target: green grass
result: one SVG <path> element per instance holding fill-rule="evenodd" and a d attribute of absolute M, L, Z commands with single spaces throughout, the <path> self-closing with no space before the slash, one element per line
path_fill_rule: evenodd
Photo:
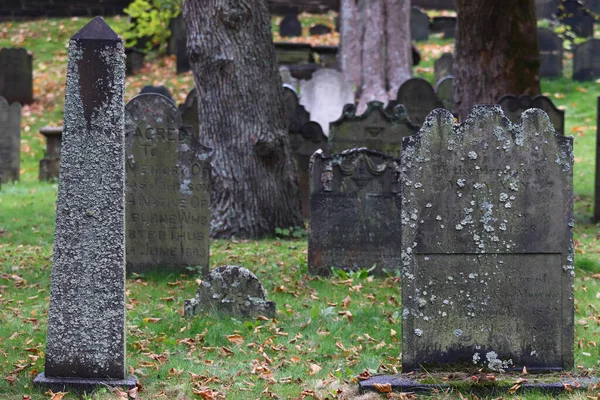
<path fill-rule="evenodd" d="M 337 398 L 338 389 L 349 396 L 356 384 L 356 376 L 367 369 L 372 373 L 401 371 L 400 281 L 396 278 L 365 278 L 359 274 L 321 278 L 307 275 L 307 239 L 287 240 L 273 238 L 259 241 L 212 241 L 211 246 L 211 266 L 237 264 L 247 267 L 257 274 L 267 289 L 269 299 L 277 303 L 276 319 L 247 321 L 209 316 L 186 319 L 182 317 L 182 302 L 194 296 L 197 286 L 195 273 L 180 275 L 151 273 L 129 278 L 127 282 L 127 363 L 130 372 L 137 375 L 142 386 L 141 397 L 163 399 L 200 398 L 202 390 L 214 389 L 228 399 L 266 398 L 273 394 L 283 398 L 299 398 L 315 391 L 321 397 Z M 89 20 L 84 18 L 0 23 L 0 46 L 25 46 L 34 53 L 36 104 L 24 107 L 22 138 L 22 178 L 20 183 L 2 185 L 0 196 L 0 378 L 1 399 L 22 399 L 25 394 L 37 400 L 50 397 L 32 388 L 32 378 L 43 369 L 57 184 L 37 182 L 38 164 L 44 152 L 43 138 L 37 133 L 42 126 L 61 123 L 66 65 L 66 48 L 69 37 Z M 596 96 L 600 94 L 600 85 L 594 82 L 578 83 L 565 78 L 542 81 L 543 92 L 566 111 L 566 132 L 575 136 L 575 170 L 576 310 L 575 373 L 586 371 L 597 374 L 600 355 L 597 345 L 600 332 L 600 281 L 593 275 L 600 273 L 598 226 L 591 223 L 594 183 Z M 174 75 L 173 58 L 154 58 L 141 76 L 127 78 L 126 98 L 132 98 L 143 84 L 166 84 L 180 103 L 193 85 L 191 74 Z M 452 42 L 433 35 L 427 43 L 417 43 L 424 59 L 414 72 L 433 83 L 433 62 L 443 51 L 452 51 Z M 459 382 L 450 394 L 441 393 L 432 397 L 458 398 L 458 391 L 467 397 L 476 390 Z M 333 14 L 322 16 L 301 16 L 304 29 L 315 23 L 332 23 Z M 127 27 L 126 18 L 109 18 L 108 22 L 120 32 Z M 85 398 L 112 399 L 116 396 L 105 388 Z M 242 344 L 231 343 L 227 335 L 239 335 L 244 339 Z M 519 396 L 526 399 L 551 397 L 534 393 Z M 586 393 L 569 397 L 585 398 Z"/>

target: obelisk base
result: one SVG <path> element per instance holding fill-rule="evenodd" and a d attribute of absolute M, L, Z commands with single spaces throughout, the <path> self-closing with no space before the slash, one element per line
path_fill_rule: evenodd
<path fill-rule="evenodd" d="M 34 386 L 47 388 L 55 392 L 60 391 L 90 392 L 99 387 L 120 387 L 130 389 L 135 388 L 137 384 L 137 378 L 132 375 L 128 376 L 124 379 L 100 378 L 59 377 L 48 377 L 42 372 L 33 379 Z"/>

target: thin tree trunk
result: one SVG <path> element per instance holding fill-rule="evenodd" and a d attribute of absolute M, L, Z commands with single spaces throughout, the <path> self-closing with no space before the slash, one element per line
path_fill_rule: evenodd
<path fill-rule="evenodd" d="M 388 99 L 395 99 L 400 85 L 412 77 L 412 52 L 410 24 L 410 20 L 411 0 L 385 0 L 386 29 L 386 38 L 387 56 L 386 69 L 388 81 Z"/>
<path fill-rule="evenodd" d="M 474 104 L 494 103 L 504 94 L 522 94 L 535 95 L 540 93 L 539 70 L 539 57 L 534 0 L 508 0 L 500 2 L 496 0 L 457 0 L 458 12 L 454 73 L 454 111 L 461 121 L 465 119 Z"/>
<path fill-rule="evenodd" d="M 362 41 L 364 34 L 364 22 L 361 16 L 361 11 L 359 7 L 359 0 L 340 0 L 340 35 L 339 66 L 345 78 L 354 85 L 355 91 L 359 90 L 361 82 L 362 60 Z"/>
<path fill-rule="evenodd" d="M 273 233 L 275 227 L 302 226 L 299 191 L 288 139 L 282 88 L 275 60 L 275 51 L 272 42 L 270 18 L 265 0 L 184 0 L 183 12 L 188 34 L 188 51 L 197 89 L 200 139 L 214 148 L 213 163 L 213 186 L 211 196 L 211 236 L 217 238 L 255 238 Z"/>
<path fill-rule="evenodd" d="M 386 88 L 386 35 L 383 29 L 385 26 L 384 5 L 383 0 L 370 0 L 368 6 L 364 8 L 363 16 L 365 27 L 364 36 L 362 42 L 362 63 L 361 80 L 359 100 L 357 111 L 361 113 L 366 110 L 368 102 L 375 100 L 381 101 L 385 103 L 388 99 Z"/>

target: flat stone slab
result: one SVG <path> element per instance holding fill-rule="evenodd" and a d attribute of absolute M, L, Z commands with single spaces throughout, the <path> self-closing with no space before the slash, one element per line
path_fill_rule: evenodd
<path fill-rule="evenodd" d="M 129 389 L 135 388 L 137 384 L 137 378 L 134 376 L 126 376 L 125 379 L 80 378 L 76 377 L 46 377 L 43 372 L 36 376 L 33 382 L 35 386 L 39 386 L 45 389 L 49 389 L 55 392 L 62 391 L 90 392 L 97 388 L 106 386 L 113 387 L 121 387 Z"/>

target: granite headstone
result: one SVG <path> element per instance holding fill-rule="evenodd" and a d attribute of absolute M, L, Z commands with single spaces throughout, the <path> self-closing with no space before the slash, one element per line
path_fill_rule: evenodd
<path fill-rule="evenodd" d="M 428 40 L 429 36 L 429 18 L 427 14 L 420 9 L 416 7 L 411 7 L 410 22 L 411 32 L 411 36 L 413 41 L 424 41 Z"/>
<path fill-rule="evenodd" d="M 446 76 L 437 82 L 434 90 L 436 95 L 442 103 L 445 109 L 451 112 L 453 111 L 453 76 Z"/>
<path fill-rule="evenodd" d="M 532 108 L 537 108 L 543 110 L 549 117 L 555 129 L 559 134 L 564 135 L 565 133 L 565 120 L 564 111 L 558 109 L 548 97 L 541 95 L 531 97 L 527 95 L 522 95 L 518 97 L 513 95 L 505 95 L 498 100 L 498 104 L 502 107 L 504 113 L 514 124 L 518 124 L 520 122 L 522 113 L 526 110 Z"/>
<path fill-rule="evenodd" d="M 4 97 L 9 103 L 17 102 L 23 104 L 30 104 L 34 101 L 33 96 L 33 64 L 32 55 L 24 48 L 0 48 L 0 96 Z"/>
<path fill-rule="evenodd" d="M 434 69 L 435 81 L 437 82 L 446 76 L 453 75 L 453 63 L 454 61 L 452 53 L 443 53 L 441 57 L 434 62 Z"/>
<path fill-rule="evenodd" d="M 562 77 L 563 71 L 563 43 L 561 38 L 549 29 L 545 28 L 538 28 L 538 34 L 540 57 L 540 67 L 539 72 L 541 77 Z"/>
<path fill-rule="evenodd" d="M 170 91 L 166 86 L 160 85 L 161 86 L 146 85 L 141 89 L 140 94 L 146 94 L 151 93 L 160 94 L 168 98 L 169 100 L 174 101 Z"/>
<path fill-rule="evenodd" d="M 436 95 L 434 89 L 429 82 L 421 78 L 411 78 L 403 83 L 399 88 L 395 104 L 401 104 L 405 106 L 410 120 L 417 125 L 421 126 L 430 112 L 437 108 L 443 108 L 443 105 Z M 388 104 L 388 109 L 392 105 Z"/>
<path fill-rule="evenodd" d="M 437 16 L 433 17 L 430 25 L 430 31 L 434 33 L 443 33 L 443 38 L 445 39 L 454 38 L 456 29 L 457 19 L 455 16 Z"/>
<path fill-rule="evenodd" d="M 585 81 L 600 78 L 600 39 L 590 39 L 583 43 L 575 46 L 573 57 L 573 79 L 577 81 Z"/>
<path fill-rule="evenodd" d="M 6 99 L 0 96 L 0 183 L 6 183 L 12 181 L 18 181 L 20 177 L 20 156 L 21 134 L 21 114 L 22 108 L 20 103 L 16 102 L 9 104 Z"/>
<path fill-rule="evenodd" d="M 300 22 L 296 13 L 290 13 L 284 17 L 280 23 L 279 28 L 279 32 L 281 37 L 296 37 L 302 35 L 302 27 Z"/>

